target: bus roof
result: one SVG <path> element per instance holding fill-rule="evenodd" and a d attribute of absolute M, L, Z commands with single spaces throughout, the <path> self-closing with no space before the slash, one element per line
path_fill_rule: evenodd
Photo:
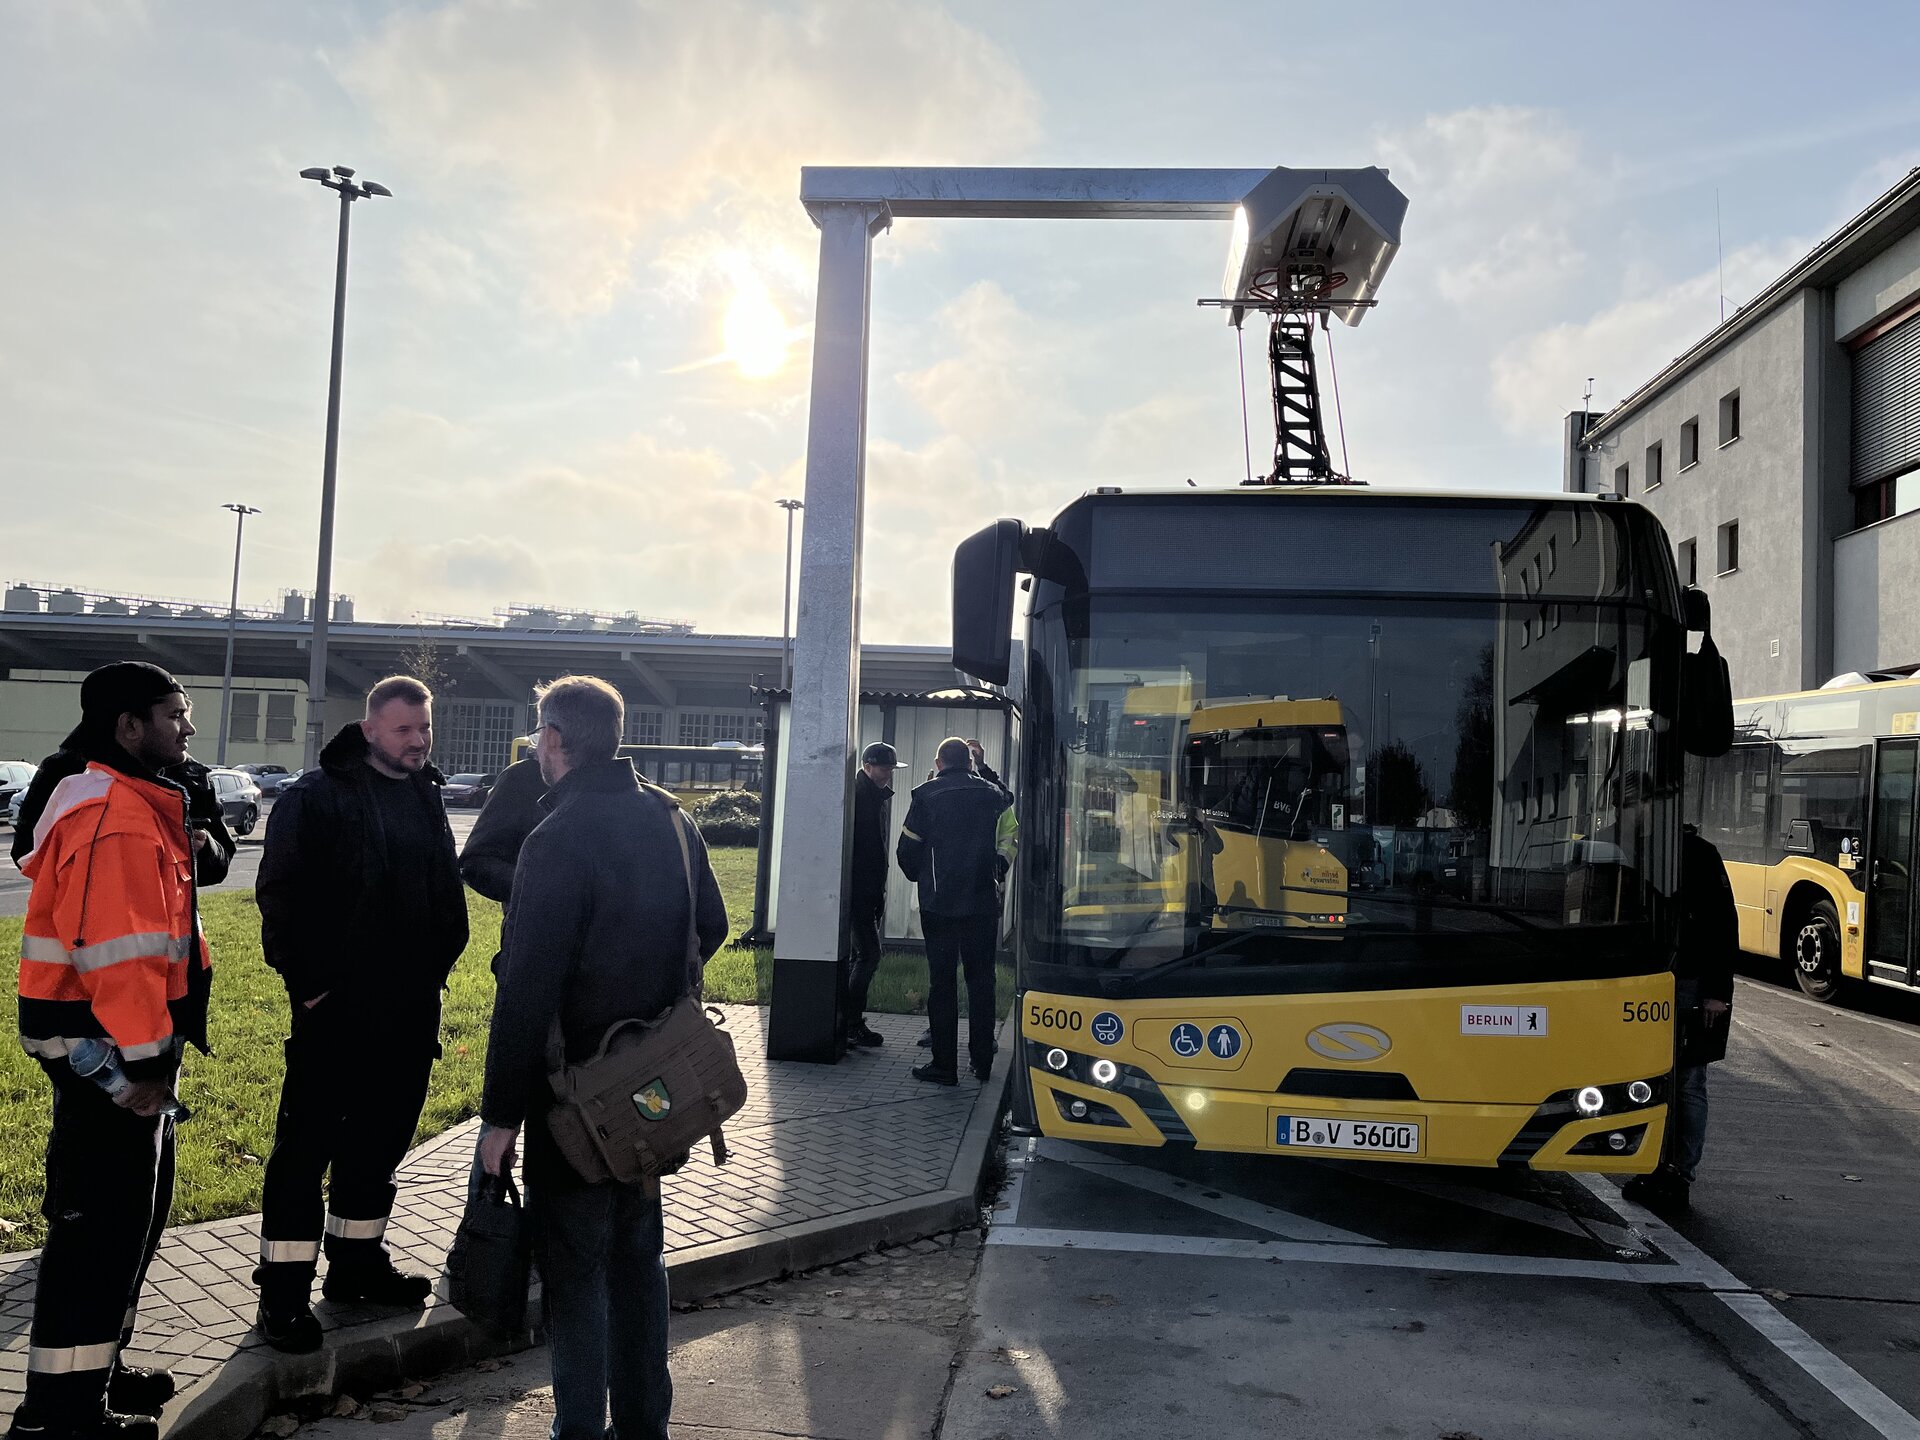
<path fill-rule="evenodd" d="M 1337 699 L 1309 699 L 1236 697 L 1222 700 L 1204 700 L 1194 707 L 1189 734 L 1203 734 L 1234 730 L 1289 727 L 1337 728 L 1344 726 L 1343 707 Z"/>

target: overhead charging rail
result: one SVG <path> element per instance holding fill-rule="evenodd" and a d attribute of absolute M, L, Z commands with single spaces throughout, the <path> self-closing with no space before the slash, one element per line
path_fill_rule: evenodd
<path fill-rule="evenodd" d="M 1351 328 L 1377 303 L 1376 290 L 1399 247 L 1407 200 L 1379 167 L 1338 170 L 1275 169 L 1249 191 L 1236 209 L 1221 298 L 1201 299 L 1200 305 L 1225 308 L 1230 325 L 1241 330 L 1249 311 L 1271 316 L 1268 346 L 1275 431 L 1273 467 L 1264 477 L 1249 476 L 1246 484 L 1354 483 L 1334 468 L 1327 441 L 1314 346 L 1314 325 L 1326 329 L 1336 317 Z"/>

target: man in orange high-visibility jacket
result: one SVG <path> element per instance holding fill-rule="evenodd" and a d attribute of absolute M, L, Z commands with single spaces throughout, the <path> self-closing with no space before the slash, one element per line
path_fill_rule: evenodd
<path fill-rule="evenodd" d="M 189 823 L 186 793 L 159 773 L 184 761 L 192 728 L 188 696 L 165 670 L 127 661 L 91 673 L 82 686 L 81 742 L 88 766 L 58 783 L 34 826 L 33 848 L 21 868 L 32 882 L 21 950 L 19 1017 L 23 1047 L 40 1062 L 53 1089 L 52 1131 L 46 1157 L 46 1242 L 38 1268 L 24 1401 L 12 1421 L 12 1440 L 155 1440 L 156 1417 L 174 1389 L 170 1374 L 125 1365 L 145 1275 L 169 1216 L 174 1170 L 174 1125 L 166 1116 L 185 1043 L 204 1045 L 210 959 L 198 925 L 193 860 L 199 838 Z M 112 1092 L 76 1072 L 68 1058 L 80 1041 L 110 1041 L 128 1083 Z"/>

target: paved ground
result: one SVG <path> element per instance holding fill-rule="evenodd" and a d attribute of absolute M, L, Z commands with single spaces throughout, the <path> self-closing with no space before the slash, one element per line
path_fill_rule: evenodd
<path fill-rule="evenodd" d="M 702 1151 L 666 1185 L 669 1264 L 722 1274 L 769 1250 L 776 1262 L 752 1278 L 780 1271 L 777 1247 L 826 1230 L 854 1234 L 861 1216 L 883 1218 L 959 1186 L 961 1214 L 970 1213 L 974 1176 L 955 1181 L 962 1141 L 983 1090 L 972 1080 L 953 1090 L 916 1083 L 907 1072 L 922 1057 L 912 1042 L 924 1022 L 912 1016 L 876 1016 L 889 1045 L 833 1067 L 768 1063 L 764 1058 L 763 1009 L 725 1006 L 752 1097 L 727 1131 L 734 1159 L 721 1169 Z M 258 1251 L 257 1219 L 244 1217 L 172 1230 L 156 1259 L 135 1350 L 172 1366 L 185 1382 L 205 1382 L 237 1359 L 266 1353 L 249 1331 L 257 1298 L 249 1279 Z M 438 1275 L 462 1208 L 476 1125 L 471 1121 L 416 1150 L 402 1171 L 403 1195 L 387 1238 L 403 1262 Z M 23 1388 L 35 1253 L 0 1261 L 0 1393 Z M 336 1349 L 394 1331 L 393 1313 L 320 1303 L 316 1309 Z M 330 1384 L 328 1371 L 317 1369 L 285 1382 L 295 1389 Z M 453 1317 L 440 1306 L 420 1326 Z"/>
<path fill-rule="evenodd" d="M 207 893 L 222 893 L 232 890 L 251 890 L 254 886 L 263 849 L 267 818 L 274 802 L 270 799 L 264 803 L 261 822 L 249 836 L 237 840 L 236 854 L 227 881 Z M 0 916 L 16 916 L 25 914 L 30 883 L 9 863 L 0 862 Z M 462 808 L 448 811 L 456 846 L 463 845 L 479 813 L 477 809 Z M 0 842 L 10 847 L 14 833 L 11 827 L 0 823 Z"/>
<path fill-rule="evenodd" d="M 1920 1168 L 1920 1003 L 1871 997 L 1869 1014 L 1814 1005 L 1775 985 L 1741 982 L 1730 1059 L 1714 1071 L 1714 1130 L 1692 1217 L 1676 1230 L 1621 1200 L 1612 1182 L 1314 1161 L 1020 1146 L 984 1246 L 919 1247 L 729 1297 L 674 1318 L 675 1434 L 703 1440 L 982 1440 L 1282 1435 L 1310 1440 L 1513 1440 L 1920 1436 L 1920 1239 L 1908 1221 Z M 313 1440 L 345 1440 L 365 1420 L 391 1420 L 411 1440 L 538 1440 L 552 1416 L 542 1353 L 503 1369 L 457 1375 L 319 1426 Z"/>

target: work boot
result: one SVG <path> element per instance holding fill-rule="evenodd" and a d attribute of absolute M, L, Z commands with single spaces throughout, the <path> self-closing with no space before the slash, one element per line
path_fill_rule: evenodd
<path fill-rule="evenodd" d="M 958 1086 L 957 1073 L 951 1070 L 943 1070 L 931 1063 L 911 1069 L 911 1075 L 915 1080 L 950 1087 Z"/>
<path fill-rule="evenodd" d="M 862 1048 L 878 1048 L 885 1045 L 885 1037 L 875 1030 L 862 1018 L 849 1028 L 849 1039 L 853 1045 Z"/>
<path fill-rule="evenodd" d="M 23 1404 L 15 1414 L 7 1433 L 8 1440 L 159 1440 L 157 1420 L 151 1415 L 127 1415 L 112 1411 L 102 1402 L 100 1409 L 78 1414 L 36 1413 L 30 1404 Z"/>
<path fill-rule="evenodd" d="M 264 1294 L 256 1315 L 256 1329 L 270 1347 L 283 1353 L 304 1354 L 317 1351 L 323 1343 L 322 1329 L 306 1297 L 268 1299 Z"/>
<path fill-rule="evenodd" d="M 433 1282 L 428 1276 L 399 1271 L 383 1253 L 374 1264 L 353 1264 L 331 1263 L 321 1289 L 328 1301 L 408 1308 L 422 1308 L 432 1292 Z"/>
<path fill-rule="evenodd" d="M 159 1416 L 176 1391 L 175 1379 L 168 1370 L 122 1364 L 117 1365 L 109 1383 L 107 1402 L 110 1411 L 131 1415 Z"/>

